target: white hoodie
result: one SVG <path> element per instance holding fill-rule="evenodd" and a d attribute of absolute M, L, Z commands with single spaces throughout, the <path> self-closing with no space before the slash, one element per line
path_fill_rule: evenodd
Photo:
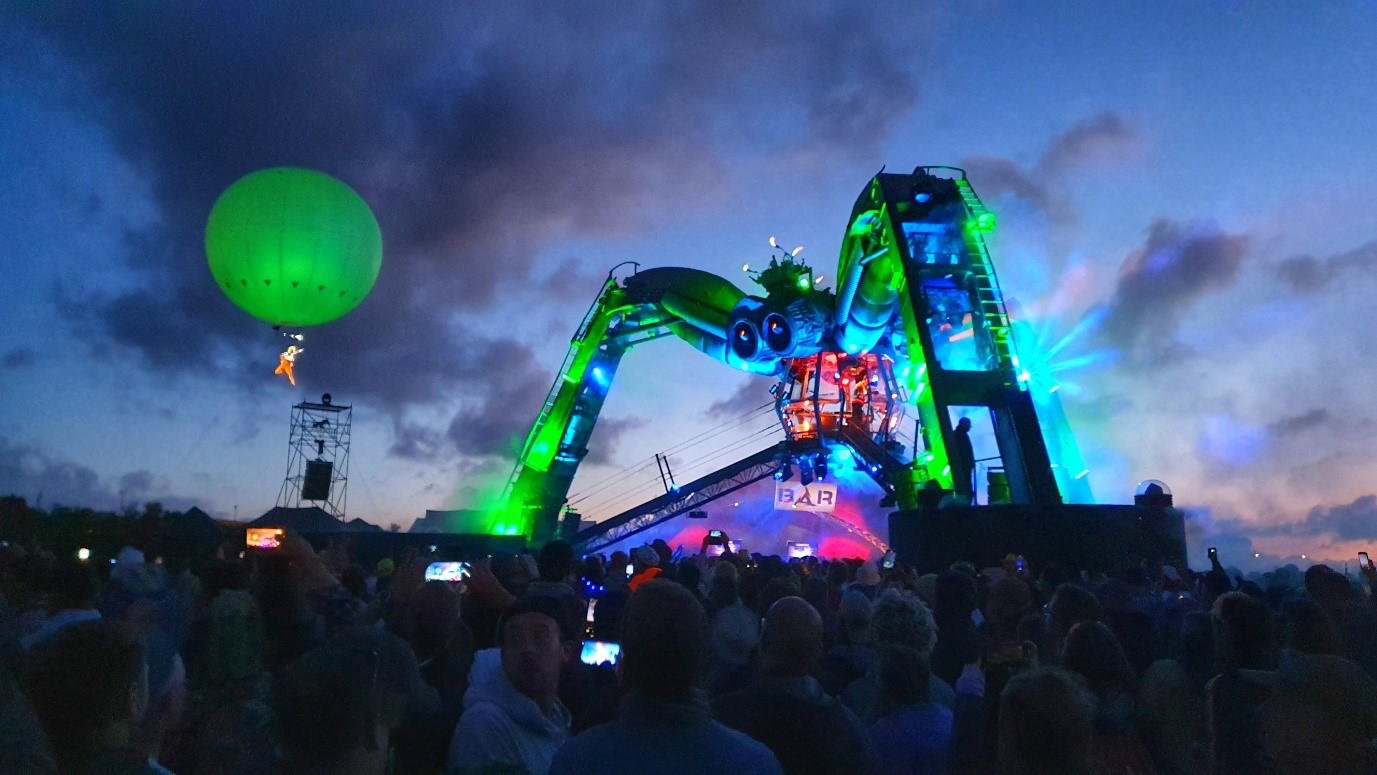
<path fill-rule="evenodd" d="M 557 699 L 550 715 L 543 712 L 534 701 L 522 694 L 511 684 L 502 668 L 500 649 L 487 649 L 476 653 L 469 677 L 469 686 L 464 697 L 465 710 L 453 735 L 447 761 L 447 772 L 455 772 L 499 762 L 504 762 L 522 766 L 534 775 L 543 775 L 548 772 L 554 754 L 569 737 L 570 714 Z"/>

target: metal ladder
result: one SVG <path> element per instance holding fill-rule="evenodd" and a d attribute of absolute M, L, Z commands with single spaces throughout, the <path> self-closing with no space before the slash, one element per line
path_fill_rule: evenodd
<path fill-rule="evenodd" d="M 973 258 L 972 267 L 981 314 L 990 333 L 992 346 L 1000 370 L 1021 374 L 1021 368 L 1014 350 L 1012 332 L 1003 298 L 981 229 L 976 224 L 983 218 L 993 217 L 963 176 L 954 180 L 966 207 L 968 220 L 963 229 L 963 237 Z"/>

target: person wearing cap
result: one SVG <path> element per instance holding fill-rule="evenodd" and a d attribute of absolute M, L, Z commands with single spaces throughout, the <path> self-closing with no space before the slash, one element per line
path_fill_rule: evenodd
<path fill-rule="evenodd" d="M 660 556 L 651 546 L 643 546 L 636 549 L 630 555 L 634 566 L 634 572 L 628 584 L 630 589 L 633 593 L 644 583 L 660 575 L 662 570 L 659 566 Z"/>
<path fill-rule="evenodd" d="M 558 698 L 561 667 L 572 658 L 573 626 L 557 601 L 547 596 L 525 596 L 505 612 L 498 628 L 498 648 L 476 653 L 464 702 L 465 709 L 451 741 L 447 769 L 451 772 L 502 764 L 518 766 L 535 775 L 547 773 L 556 750 L 569 738 L 571 715 Z"/>
<path fill-rule="evenodd" d="M 856 571 L 855 579 L 847 586 L 847 590 L 858 590 L 872 600 L 878 595 L 881 579 L 880 574 L 874 562 L 866 561 Z"/>

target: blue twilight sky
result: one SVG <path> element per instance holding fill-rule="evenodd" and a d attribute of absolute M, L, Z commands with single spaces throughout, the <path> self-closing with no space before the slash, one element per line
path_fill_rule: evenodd
<path fill-rule="evenodd" d="M 285 470 L 289 405 L 327 390 L 356 408 L 349 513 L 382 524 L 407 524 L 425 509 L 465 505 L 510 466 L 509 447 L 536 411 L 571 334 L 608 267 L 623 260 L 702 267 L 746 286 L 740 264 L 765 258 L 768 236 L 804 246 L 818 273 L 831 276 L 846 216 L 867 178 L 883 165 L 962 164 L 1001 220 L 992 245 L 1003 282 L 1068 367 L 1063 397 L 1102 500 L 1124 501 L 1140 478 L 1162 478 L 1191 511 L 1192 550 L 1211 542 L 1237 558 L 1348 557 L 1377 536 L 1373 346 L 1377 282 L 1377 7 L 1367 3 L 1098 3 L 879 3 L 764 2 L 643 4 L 635 10 L 580 3 L 343 3 L 326 12 L 267 2 L 184 5 L 4 4 L 0 26 L 0 488 L 48 504 L 108 506 L 152 500 L 249 518 L 272 506 Z M 280 340 L 221 298 L 206 268 L 200 234 L 214 197 L 242 174 L 286 163 L 341 176 L 369 201 L 382 225 L 387 254 L 376 291 L 350 317 L 312 332 L 297 392 L 271 376 Z M 737 373 L 671 341 L 633 351 L 624 362 L 575 492 L 627 503 L 659 486 L 652 466 L 594 493 L 593 484 L 767 400 L 768 382 Z M 675 457 L 682 467 L 720 463 L 701 447 Z M 719 438 L 723 444 L 766 427 L 745 425 Z"/>

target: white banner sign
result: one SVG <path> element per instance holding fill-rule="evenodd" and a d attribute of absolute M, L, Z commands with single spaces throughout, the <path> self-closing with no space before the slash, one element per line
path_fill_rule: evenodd
<path fill-rule="evenodd" d="M 805 486 L 796 482 L 777 482 L 774 505 L 775 509 L 800 509 L 819 512 L 833 512 L 836 504 L 837 496 L 837 488 L 835 484 L 814 482 Z"/>

